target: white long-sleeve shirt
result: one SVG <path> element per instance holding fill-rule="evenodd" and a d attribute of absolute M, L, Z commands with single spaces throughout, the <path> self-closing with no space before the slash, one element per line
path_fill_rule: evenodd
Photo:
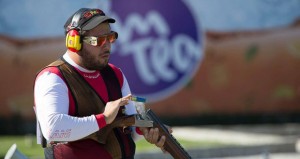
<path fill-rule="evenodd" d="M 42 133 L 48 142 L 55 141 L 72 141 L 80 139 L 99 130 L 100 128 L 97 122 L 96 116 L 92 115 L 84 117 L 76 117 L 69 115 L 69 97 L 68 88 L 66 84 L 62 78 L 56 74 L 49 71 L 45 71 L 37 77 L 35 82 L 34 93 L 35 104 L 35 108 L 37 119 L 41 128 Z M 94 71 L 88 70 L 79 66 L 66 53 L 62 56 L 67 62 L 80 71 L 86 73 L 91 78 L 97 78 L 98 74 L 94 75 Z M 126 78 L 122 72 L 123 78 L 123 83 L 121 86 L 122 97 L 131 93 L 130 88 L 126 79 Z M 137 113 L 134 105 L 131 101 L 129 104 L 125 106 L 125 113 L 128 115 L 135 114 Z M 39 128 L 37 128 L 37 138 L 39 145 L 41 142 L 40 137 L 41 133 Z"/>

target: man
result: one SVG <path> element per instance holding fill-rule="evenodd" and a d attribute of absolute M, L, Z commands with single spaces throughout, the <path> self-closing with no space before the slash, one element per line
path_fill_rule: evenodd
<path fill-rule="evenodd" d="M 110 57 L 111 45 L 117 38 L 118 34 L 110 29 L 110 23 L 114 23 L 115 20 L 105 15 L 103 11 L 95 9 L 82 8 L 72 15 L 67 21 L 64 27 L 66 32 L 66 45 L 68 49 L 61 58 L 42 69 L 38 74 L 35 81 L 34 91 L 35 109 L 38 123 L 37 130 L 38 142 L 43 145 L 46 158 L 70 158 L 74 159 L 79 158 L 87 158 L 92 159 L 101 158 L 134 158 L 135 150 L 135 145 L 133 140 L 133 136 L 138 134 L 143 135 L 147 141 L 163 149 L 165 137 L 159 138 L 159 134 L 158 129 L 138 128 L 129 127 L 123 130 L 123 128 L 116 128 L 111 131 L 106 139 L 108 141 L 104 144 L 99 142 L 98 137 L 102 138 L 99 131 L 114 121 L 116 117 L 127 115 L 136 114 L 136 109 L 130 100 L 131 94 L 127 80 L 121 70 L 108 62 Z"/>

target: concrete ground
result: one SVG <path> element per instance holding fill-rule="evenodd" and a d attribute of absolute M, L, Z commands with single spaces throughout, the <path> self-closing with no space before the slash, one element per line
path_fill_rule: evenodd
<path fill-rule="evenodd" d="M 192 148 L 186 149 L 192 158 L 211 159 L 300 159 L 300 124 L 259 124 L 257 125 L 233 125 L 229 126 L 219 125 L 208 126 L 190 127 L 173 127 L 173 136 L 187 140 L 196 141 L 209 141 L 221 143 L 228 146 L 201 148 L 194 147 Z M 140 153 L 136 155 L 136 159 L 145 159 L 154 158 L 165 159 L 172 158 L 170 155 L 159 152 L 154 152 Z"/>

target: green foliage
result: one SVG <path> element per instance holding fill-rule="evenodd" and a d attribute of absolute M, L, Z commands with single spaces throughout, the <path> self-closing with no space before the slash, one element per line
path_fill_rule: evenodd
<path fill-rule="evenodd" d="M 248 51 L 247 49 L 245 55 L 245 59 L 247 62 L 251 62 L 253 60 L 255 60 L 253 59 L 257 56 L 258 50 L 258 46 L 256 45 L 251 45 L 248 49 Z"/>
<path fill-rule="evenodd" d="M 4 158 L 5 155 L 9 148 L 15 143 L 17 144 L 17 148 L 20 152 L 26 156 L 33 158 L 40 156 L 43 156 L 43 150 L 41 146 L 37 144 L 36 145 L 36 140 L 35 136 L 29 135 L 25 136 L 0 136 L 0 158 Z"/>
<path fill-rule="evenodd" d="M 5 155 L 10 147 L 15 143 L 17 144 L 17 148 L 21 153 L 30 158 L 43 158 L 43 150 L 41 146 L 41 145 L 36 144 L 36 137 L 32 135 L 30 136 L 31 135 L 27 136 L 0 136 L 0 158 L 4 158 Z M 211 141 L 194 141 L 178 139 L 178 141 L 185 149 L 192 148 L 203 148 L 220 146 L 224 146 L 224 144 Z M 147 142 L 143 139 L 140 139 L 136 144 L 137 149 L 136 150 L 137 153 L 141 152 L 154 151 L 162 151 L 154 145 L 151 144 Z"/>
<path fill-rule="evenodd" d="M 293 87 L 289 85 L 283 85 L 285 84 L 281 85 L 280 85 L 276 87 L 273 93 L 273 97 L 277 99 L 285 99 L 287 100 L 295 98 L 296 94 L 295 92 L 295 88 L 293 88 Z"/>

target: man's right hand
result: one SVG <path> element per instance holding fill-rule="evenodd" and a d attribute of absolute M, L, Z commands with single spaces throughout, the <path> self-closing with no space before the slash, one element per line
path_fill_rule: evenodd
<path fill-rule="evenodd" d="M 105 109 L 103 113 L 104 116 L 106 121 L 106 124 L 109 124 L 113 122 L 116 117 L 119 110 L 120 106 L 124 106 L 127 105 L 132 96 L 130 93 L 129 95 L 128 95 L 117 100 L 108 102 L 105 107 Z"/>

